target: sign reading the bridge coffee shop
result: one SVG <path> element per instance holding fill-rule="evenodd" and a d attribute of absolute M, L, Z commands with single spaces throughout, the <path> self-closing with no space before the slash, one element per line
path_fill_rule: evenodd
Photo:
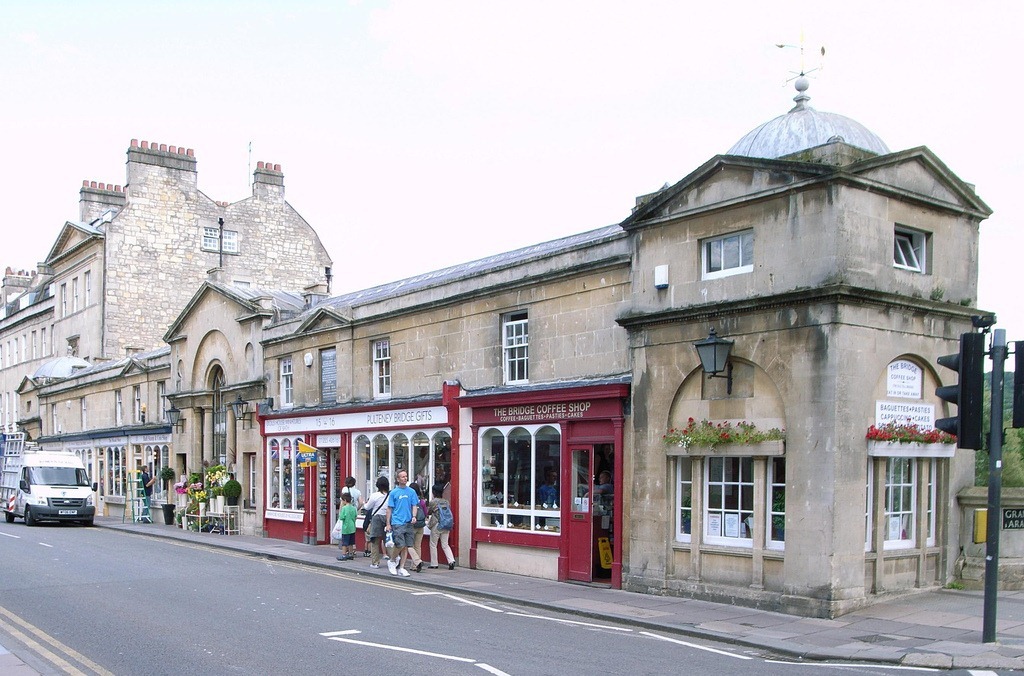
<path fill-rule="evenodd" d="M 1024 509 L 1016 508 L 1002 509 L 1002 530 L 1024 530 Z"/>
<path fill-rule="evenodd" d="M 478 424 L 522 424 L 584 419 L 607 418 L 621 413 L 621 405 L 617 400 L 609 399 L 584 400 L 575 400 L 529 403 L 511 403 L 507 405 L 479 407 L 474 409 L 474 422 Z"/>

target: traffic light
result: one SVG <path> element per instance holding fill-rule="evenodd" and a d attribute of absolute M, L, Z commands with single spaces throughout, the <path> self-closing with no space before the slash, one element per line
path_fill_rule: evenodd
<path fill-rule="evenodd" d="M 936 428 L 957 436 L 957 444 L 959 448 L 980 450 L 982 446 L 983 408 L 983 390 L 985 343 L 985 333 L 965 333 L 961 335 L 959 353 L 938 357 L 938 364 L 958 372 L 959 376 L 957 384 L 935 388 L 935 393 L 940 399 L 957 405 L 957 416 L 939 419 L 935 423 Z"/>
<path fill-rule="evenodd" d="M 1019 428 L 1024 427 L 1024 341 L 1014 341 L 1015 364 L 1013 396 L 1012 419 L 1012 428 Z"/>

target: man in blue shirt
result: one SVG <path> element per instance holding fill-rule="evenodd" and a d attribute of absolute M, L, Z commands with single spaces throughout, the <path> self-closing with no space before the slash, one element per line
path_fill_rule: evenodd
<path fill-rule="evenodd" d="M 395 551 L 391 552 L 388 564 L 389 570 L 392 575 L 399 575 L 408 577 L 410 573 L 404 567 L 408 554 L 408 548 L 413 545 L 414 529 L 412 523 L 416 520 L 419 507 L 419 498 L 415 491 L 408 487 L 408 472 L 400 469 L 397 475 L 397 486 L 389 493 L 386 514 L 386 531 L 392 531 Z M 396 561 L 396 551 L 400 560 Z"/>

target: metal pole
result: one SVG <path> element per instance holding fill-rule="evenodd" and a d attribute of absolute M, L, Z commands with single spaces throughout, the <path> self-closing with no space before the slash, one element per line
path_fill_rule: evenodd
<path fill-rule="evenodd" d="M 1004 365 L 1007 355 L 1005 329 L 994 329 L 991 356 L 992 360 L 989 453 L 989 464 L 985 575 L 984 592 L 983 643 L 996 643 L 999 542 L 1001 526 L 1001 490 L 1004 380 Z"/>
<path fill-rule="evenodd" d="M 223 217 L 218 219 L 219 229 L 219 267 L 223 268 L 223 251 L 224 221 Z"/>

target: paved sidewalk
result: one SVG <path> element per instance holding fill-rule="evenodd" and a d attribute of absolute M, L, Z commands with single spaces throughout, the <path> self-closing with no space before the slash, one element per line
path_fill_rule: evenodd
<path fill-rule="evenodd" d="M 969 669 L 1024 669 L 1024 592 L 1002 592 L 998 600 L 997 644 L 982 644 L 983 593 L 939 590 L 898 597 L 834 619 L 806 618 L 711 602 L 643 594 L 458 567 L 452 572 L 443 567 L 402 579 L 407 583 L 606 620 L 612 620 L 641 628 L 759 648 L 781 656 L 820 660 L 854 660 L 927 667 Z M 125 524 L 110 518 L 96 518 L 99 527 L 190 542 L 363 575 L 389 575 L 386 567 L 371 570 L 365 557 L 346 562 L 336 562 L 337 548 L 255 537 L 192 532 L 161 524 Z"/>

